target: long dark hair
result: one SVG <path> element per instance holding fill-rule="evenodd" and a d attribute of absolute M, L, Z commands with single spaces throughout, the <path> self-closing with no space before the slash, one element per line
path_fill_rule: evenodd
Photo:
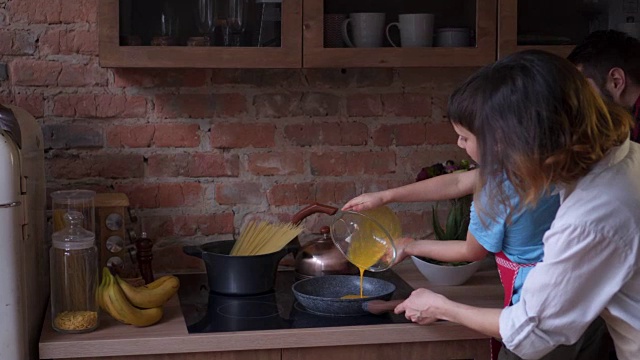
<path fill-rule="evenodd" d="M 477 138 L 480 161 L 479 187 L 485 187 L 497 201 L 494 205 L 502 204 L 508 206 L 509 202 L 501 184 L 503 173 L 514 186 L 524 205 L 532 205 L 549 190 L 550 185 L 559 183 L 570 184 L 587 174 L 609 149 L 620 144 L 627 138 L 633 122 L 630 115 L 622 108 L 605 102 L 589 84 L 584 76 L 568 61 L 560 57 L 546 52 L 533 50 L 516 53 L 482 69 L 465 81 L 450 97 L 448 113 L 452 122 L 460 125 L 472 132 Z"/>

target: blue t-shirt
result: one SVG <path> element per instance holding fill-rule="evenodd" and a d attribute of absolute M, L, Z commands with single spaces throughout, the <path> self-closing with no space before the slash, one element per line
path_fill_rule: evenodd
<path fill-rule="evenodd" d="M 524 264 L 541 262 L 543 256 L 543 235 L 550 228 L 560 204 L 559 195 L 552 195 L 541 198 L 535 208 L 527 207 L 512 215 L 510 224 L 505 221 L 511 211 L 502 204 L 494 210 L 500 213 L 495 215 L 495 220 L 483 215 L 482 222 L 475 210 L 474 203 L 471 207 L 469 231 L 486 250 L 493 253 L 503 252 L 512 262 Z M 519 271 L 514 283 L 512 301 L 513 305 L 519 301 L 520 292 L 526 277 L 532 267 L 522 267 Z M 505 181 L 503 185 L 505 193 L 509 195 L 512 208 L 518 209 L 520 200 L 511 182 Z M 484 209 L 494 209 L 486 204 L 487 196 L 483 190 L 479 197 Z"/>

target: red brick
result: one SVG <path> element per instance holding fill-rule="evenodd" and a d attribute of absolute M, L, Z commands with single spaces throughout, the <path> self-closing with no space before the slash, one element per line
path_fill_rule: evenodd
<path fill-rule="evenodd" d="M 0 54 L 7 55 L 34 55 L 36 39 L 35 35 L 27 31 L 14 30 L 12 31 L 0 31 Z"/>
<path fill-rule="evenodd" d="M 247 147 L 262 148 L 266 148 L 275 146 L 275 125 L 263 123 L 254 123 L 250 124 L 244 123 L 217 123 L 212 125 L 210 137 L 211 146 L 217 148 L 243 148 Z"/>
<path fill-rule="evenodd" d="M 431 99 L 429 95 L 417 93 L 401 93 L 399 94 L 383 94 L 382 96 L 383 110 L 385 115 L 416 117 L 429 116 L 431 115 Z"/>
<path fill-rule="evenodd" d="M 357 195 L 355 184 L 352 182 L 321 182 L 316 184 L 316 201 L 323 204 L 343 204 Z"/>
<path fill-rule="evenodd" d="M 68 1 L 60 0 L 60 8 L 61 6 L 60 19 L 62 23 L 88 23 L 92 24 L 96 23 L 97 11 L 97 5 L 99 0 L 90 0 Z"/>
<path fill-rule="evenodd" d="M 47 161 L 46 166 L 48 170 L 48 176 L 57 179 L 105 178 L 132 178 L 143 177 L 144 173 L 144 165 L 142 155 L 129 155 L 107 154 L 97 155 L 87 153 L 80 155 L 64 155 L 59 157 L 55 157 Z"/>
<path fill-rule="evenodd" d="M 106 129 L 107 144 L 111 147 L 128 147 L 133 148 L 150 147 L 155 133 L 155 125 L 138 125 L 132 126 L 116 125 Z"/>
<path fill-rule="evenodd" d="M 157 87 L 202 87 L 207 85 L 207 80 L 210 76 L 210 70 L 206 69 L 153 69 L 124 68 L 113 70 L 115 80 L 114 85 L 118 87 L 142 87 L 146 88 Z"/>
<path fill-rule="evenodd" d="M 94 55 L 98 55 L 98 34 L 97 30 L 73 30 L 66 32 L 68 31 L 61 32 L 59 40 L 60 40 L 59 50 L 61 54 L 71 54 Z"/>
<path fill-rule="evenodd" d="M 33 116 L 37 118 L 43 117 L 44 113 L 44 98 L 42 94 L 33 93 L 29 94 L 15 93 L 15 104 L 18 106 L 23 108 Z"/>
<path fill-rule="evenodd" d="M 297 93 L 271 93 L 267 94 L 260 94 L 255 96 L 253 100 L 253 105 L 256 110 L 256 115 L 260 118 L 275 118 L 299 116 L 303 114 L 299 105 L 303 94 Z"/>
<path fill-rule="evenodd" d="M 57 85 L 57 79 L 62 70 L 62 64 L 58 62 L 22 59 L 18 58 L 11 62 L 9 68 L 9 77 L 13 85 L 24 86 L 52 86 Z"/>
<path fill-rule="evenodd" d="M 447 144 L 457 144 L 458 136 L 450 122 L 442 122 L 430 124 L 426 124 L 426 131 L 427 143 L 432 145 Z"/>
<path fill-rule="evenodd" d="M 199 124 L 159 124 L 155 125 L 154 144 L 158 147 L 196 147 L 200 145 L 199 128 Z"/>
<path fill-rule="evenodd" d="M 212 73 L 212 83 L 216 85 L 250 85 L 258 87 L 278 87 L 287 88 L 298 87 L 303 86 L 301 74 L 299 69 L 214 69 Z"/>
<path fill-rule="evenodd" d="M 294 151 L 292 152 L 280 152 L 258 153 L 250 153 L 248 156 L 248 164 L 247 162 L 248 171 L 252 174 L 260 176 L 281 175 L 288 175 L 303 174 L 304 168 L 303 153 Z"/>
<path fill-rule="evenodd" d="M 270 205 L 277 206 L 288 206 L 308 204 L 315 201 L 315 183 L 288 183 L 286 184 L 274 184 L 267 192 L 267 200 Z"/>
<path fill-rule="evenodd" d="M 145 223 L 150 230 L 149 234 L 152 238 L 156 238 L 170 236 L 184 236 L 205 235 L 203 236 L 222 234 L 233 234 L 234 230 L 234 215 L 231 211 L 227 213 L 220 213 L 204 215 L 197 214 L 153 217 L 149 218 L 145 217 Z"/>
<path fill-rule="evenodd" d="M 64 123 L 62 124 L 46 124 L 42 127 L 45 144 L 45 149 L 50 148 L 56 149 L 79 148 L 103 148 L 103 132 L 101 128 L 89 125 L 76 124 L 72 123 Z"/>
<path fill-rule="evenodd" d="M 273 93 L 256 95 L 254 99 L 254 105 L 257 117 L 270 118 L 275 118 L 299 116 L 303 115 L 312 116 L 332 116 L 340 114 L 340 97 L 332 94 L 309 92 L 311 93 Z"/>
<path fill-rule="evenodd" d="M 156 154 L 148 156 L 148 161 L 147 168 L 148 176 L 157 177 L 239 177 L 239 158 L 237 154 L 212 153 L 201 153 L 189 154 L 183 153 L 181 154 Z"/>
<path fill-rule="evenodd" d="M 325 123 L 303 123 L 284 126 L 284 137 L 295 145 L 300 146 L 325 145 L 365 145 L 368 137 L 368 128 L 365 124 L 354 122 L 330 122 Z"/>
<path fill-rule="evenodd" d="M 155 113 L 158 118 L 198 118 L 221 117 L 230 117 L 242 115 L 247 112 L 247 105 L 244 95 L 237 93 L 229 93 L 225 94 L 164 94 L 155 96 L 154 100 L 155 104 Z"/>
<path fill-rule="evenodd" d="M 392 145 L 403 146 L 423 145 L 426 140 L 426 131 L 424 123 L 408 123 L 410 124 L 383 125 L 374 131 L 373 137 L 374 145 L 387 147 Z"/>
<path fill-rule="evenodd" d="M 340 99 L 337 95 L 322 93 L 315 93 L 305 93 L 302 98 L 300 104 L 302 114 L 308 116 L 334 116 L 340 114 Z"/>
<path fill-rule="evenodd" d="M 382 151 L 378 152 L 341 152 L 313 153 L 310 160 L 311 166 L 311 174 L 319 176 L 366 175 L 364 174 L 377 175 L 381 175 L 394 173 L 396 168 L 396 157 L 394 152 L 388 151 Z"/>
<path fill-rule="evenodd" d="M 226 205 L 250 204 L 255 205 L 262 204 L 265 199 L 265 195 L 260 184 L 259 183 L 241 182 L 226 182 L 222 183 L 216 184 L 215 189 L 215 199 L 219 204 Z"/>
<path fill-rule="evenodd" d="M 402 68 L 398 69 L 398 76 L 402 84 L 409 87 L 424 87 L 437 90 L 440 89 L 446 89 L 446 92 L 450 92 L 462 83 L 465 79 L 478 70 L 478 67 L 427 67 L 423 68 Z"/>
<path fill-rule="evenodd" d="M 383 113 L 382 105 L 381 96 L 376 94 L 355 94 L 347 96 L 347 115 L 357 117 L 366 117 L 381 116 Z"/>
<path fill-rule="evenodd" d="M 130 184 L 120 184 L 115 186 L 116 191 L 125 193 L 129 198 L 132 207 L 153 208 L 161 208 L 192 207 L 198 205 L 202 202 L 203 194 L 202 184 L 189 182 L 183 183 L 152 183 Z"/>
<path fill-rule="evenodd" d="M 393 69 L 389 68 L 355 68 L 351 69 L 302 69 L 309 86 L 323 88 L 345 88 L 354 86 L 357 87 L 389 87 L 393 82 Z"/>
<path fill-rule="evenodd" d="M 111 117 L 130 118 L 145 117 L 147 103 L 146 98 L 139 96 L 115 95 L 108 94 L 102 95 L 80 94 L 64 94 L 56 96 L 53 100 L 53 116 L 76 117 L 86 117 L 107 118 Z"/>
<path fill-rule="evenodd" d="M 60 54 L 60 40 L 61 34 L 67 30 L 57 29 L 59 28 L 54 28 L 48 30 L 41 35 L 39 39 L 38 45 L 40 54 L 43 55 Z"/>
<path fill-rule="evenodd" d="M 28 23 L 32 24 L 47 23 L 60 23 L 61 7 L 60 3 L 65 0 L 30 0 L 26 1 L 22 0 L 12 0 L 7 3 L 7 8 L 9 15 L 10 23 Z M 78 2 L 72 2 L 75 6 Z"/>
<path fill-rule="evenodd" d="M 62 69 L 58 79 L 58 85 L 62 87 L 73 87 L 96 86 L 106 86 L 108 83 L 108 73 L 106 69 L 102 68 L 96 64 L 85 65 L 77 64 L 66 64 Z"/>
<path fill-rule="evenodd" d="M 428 236 L 433 234 L 432 220 L 431 215 L 432 214 L 431 207 L 426 202 L 420 212 L 416 212 L 400 211 L 396 213 L 401 221 L 402 230 L 403 234 L 413 234 L 414 238 L 419 239 L 423 239 L 434 238 Z"/>

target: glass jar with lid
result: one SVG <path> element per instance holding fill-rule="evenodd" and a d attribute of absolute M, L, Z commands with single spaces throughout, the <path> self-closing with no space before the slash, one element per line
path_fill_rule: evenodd
<path fill-rule="evenodd" d="M 53 328 L 57 331 L 67 333 L 79 333 L 92 331 L 98 327 L 98 309 L 97 296 L 99 274 L 98 269 L 99 260 L 94 233 L 83 228 L 84 216 L 80 211 L 68 211 L 64 216 L 65 228 L 52 234 L 52 245 L 50 253 L 51 313 Z"/>

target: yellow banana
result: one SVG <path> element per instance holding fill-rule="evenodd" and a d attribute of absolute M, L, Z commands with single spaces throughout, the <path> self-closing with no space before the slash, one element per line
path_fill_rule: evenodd
<path fill-rule="evenodd" d="M 147 285 L 136 287 L 130 284 L 116 275 L 116 279 L 124 294 L 131 304 L 137 307 L 146 309 L 161 306 L 169 300 L 179 289 L 179 280 L 177 277 L 169 275 L 163 277 Z"/>
<path fill-rule="evenodd" d="M 130 304 L 116 280 L 107 269 L 107 272 L 103 272 L 103 276 L 105 276 L 104 285 L 102 289 L 102 302 L 107 312 L 117 320 L 123 323 L 141 327 L 155 324 L 162 318 L 163 312 L 162 307 L 156 307 L 148 309 L 139 309 Z"/>

